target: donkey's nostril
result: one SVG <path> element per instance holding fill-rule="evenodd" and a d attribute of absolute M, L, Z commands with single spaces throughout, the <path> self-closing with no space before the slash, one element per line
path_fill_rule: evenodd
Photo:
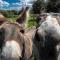
<path fill-rule="evenodd" d="M 4 57 L 1 53 L 0 59 L 3 60 Z"/>
<path fill-rule="evenodd" d="M 21 56 L 19 60 L 22 60 Z"/>

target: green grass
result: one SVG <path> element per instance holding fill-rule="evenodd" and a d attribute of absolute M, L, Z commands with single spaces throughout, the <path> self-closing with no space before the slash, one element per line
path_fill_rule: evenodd
<path fill-rule="evenodd" d="M 25 22 L 27 22 L 26 25 L 28 25 L 24 27 L 27 28 L 32 27 L 37 25 L 36 21 L 36 17 L 30 14 L 30 16 L 28 20 Z M 12 22 L 16 22 L 16 21 L 18 17 L 19 16 L 14 16 L 7 18 L 7 20 Z"/>
<path fill-rule="evenodd" d="M 30 14 L 30 16 L 27 24 L 27 28 L 32 27 L 37 25 L 36 21 L 36 17 Z"/>
<path fill-rule="evenodd" d="M 31 27 L 36 26 L 36 22 L 33 18 L 33 20 L 29 20 L 27 25 L 29 25 L 26 27 Z"/>
<path fill-rule="evenodd" d="M 12 22 L 16 22 L 18 16 L 14 16 L 7 18 L 7 20 Z"/>

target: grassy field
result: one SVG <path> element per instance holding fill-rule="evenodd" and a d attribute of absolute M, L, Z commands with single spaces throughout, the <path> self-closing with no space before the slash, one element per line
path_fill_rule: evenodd
<path fill-rule="evenodd" d="M 18 16 L 13 16 L 6 19 L 9 21 L 15 22 L 17 20 Z"/>
<path fill-rule="evenodd" d="M 37 25 L 36 20 L 36 18 L 32 15 L 30 13 L 30 16 L 26 22 L 27 22 L 26 25 L 28 25 L 24 27 L 28 28 L 31 27 L 32 29 L 32 27 Z M 8 21 L 15 22 L 17 20 L 18 16 L 11 16 L 13 17 L 10 17 L 9 16 Z"/>
<path fill-rule="evenodd" d="M 27 27 L 32 27 L 37 25 L 36 21 L 36 17 L 32 15 L 30 15 L 27 25 Z"/>

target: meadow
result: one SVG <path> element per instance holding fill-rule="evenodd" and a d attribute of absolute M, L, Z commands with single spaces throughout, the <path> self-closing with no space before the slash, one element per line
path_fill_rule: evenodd
<path fill-rule="evenodd" d="M 32 28 L 32 27 L 37 25 L 36 21 L 36 17 L 32 14 L 31 13 L 27 21 L 25 22 L 28 22 L 24 24 L 28 25 L 24 27 L 26 28 Z M 7 19 L 7 20 L 12 22 L 16 22 L 17 19 L 19 15 L 13 15 L 8 18 Z"/>

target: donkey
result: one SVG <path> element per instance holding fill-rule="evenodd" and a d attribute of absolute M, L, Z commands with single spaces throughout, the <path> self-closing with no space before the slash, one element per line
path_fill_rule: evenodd
<path fill-rule="evenodd" d="M 20 17 L 15 21 L 17 22 L 12 23 L 14 22 L 11 22 L 7 21 L 3 23 L 0 27 L 0 54 L 1 60 L 29 60 L 32 55 L 32 49 L 33 43 L 32 42 L 32 38 L 30 36 L 32 35 L 28 36 L 30 34 L 26 32 L 25 31 L 25 30 L 23 26 L 24 22 L 25 24 L 25 20 L 26 16 L 25 18 L 26 12 L 27 9 L 28 11 L 28 7 L 22 12 L 21 17 Z M 23 16 L 23 17 L 22 18 L 22 16 Z M 23 22 L 22 23 L 22 21 L 23 21 Z"/>
<path fill-rule="evenodd" d="M 35 53 L 38 53 L 37 56 L 36 60 L 58 60 L 59 58 L 58 59 L 59 54 L 57 53 L 59 49 L 60 35 L 60 24 L 58 22 L 57 18 L 52 16 L 51 14 L 48 14 L 44 19 L 43 23 L 42 21 L 41 24 L 36 28 L 35 35 L 33 37 L 33 43 L 34 43 L 36 47 L 36 51 L 38 51 Z M 41 18 L 41 20 L 42 20 L 42 19 Z"/>
<path fill-rule="evenodd" d="M 0 50 L 1 50 L 0 54 L 1 60 L 28 60 L 32 54 L 32 41 L 30 37 L 29 39 L 29 37 L 25 32 L 24 34 L 24 29 L 19 25 L 21 24 L 15 23 L 5 22 L 5 23 L 1 25 L 0 30 Z"/>

